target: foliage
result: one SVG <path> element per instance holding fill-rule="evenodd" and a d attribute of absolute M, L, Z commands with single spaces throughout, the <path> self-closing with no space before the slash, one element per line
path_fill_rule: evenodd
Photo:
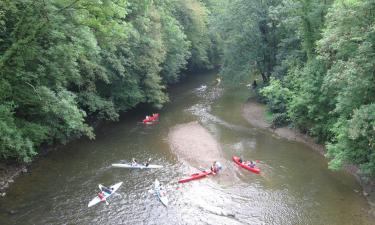
<path fill-rule="evenodd" d="M 166 86 L 179 80 L 180 72 L 190 62 L 190 68 L 208 68 L 211 64 L 208 57 L 208 50 L 211 42 L 207 30 L 208 10 L 203 3 L 197 0 L 182 1 L 176 0 L 124 0 L 88 1 L 54 0 L 35 1 L 29 0 L 2 0 L 0 4 L 0 133 L 0 157 L 7 158 L 12 157 L 28 162 L 37 154 L 40 144 L 64 143 L 73 137 L 86 136 L 94 139 L 93 129 L 89 123 L 98 120 L 117 120 L 120 112 L 126 111 L 141 103 L 146 103 L 160 108 L 168 99 Z"/>
<path fill-rule="evenodd" d="M 276 115 L 286 121 L 290 121 L 292 125 L 313 136 L 321 143 L 326 143 L 327 153 L 331 168 L 340 168 L 343 163 L 353 163 L 359 166 L 365 174 L 375 175 L 374 123 L 375 79 L 374 71 L 375 65 L 375 2 L 370 0 L 359 1 L 355 0 L 336 1 L 330 0 L 282 0 L 246 1 L 240 0 L 215 2 L 207 0 L 213 7 L 218 16 L 213 19 L 213 30 L 218 31 L 222 42 L 223 66 L 222 71 L 228 80 L 235 82 L 251 76 L 261 76 L 266 86 L 259 91 L 265 97 L 270 110 Z"/>

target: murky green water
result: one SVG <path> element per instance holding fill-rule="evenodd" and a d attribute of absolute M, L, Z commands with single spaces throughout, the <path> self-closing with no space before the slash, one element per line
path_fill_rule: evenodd
<path fill-rule="evenodd" d="M 225 90 L 214 85 L 215 74 L 202 74 L 190 77 L 183 83 L 171 89 L 171 101 L 160 113 L 160 119 L 157 123 L 146 126 L 138 122 L 148 113 L 140 110 L 127 114 L 117 123 L 105 125 L 98 129 L 96 141 L 79 140 L 51 153 L 34 164 L 31 173 L 16 180 L 5 198 L 0 199 L 0 224 L 172 224 L 291 224 L 331 225 L 356 224 L 375 224 L 374 218 L 370 217 L 368 204 L 361 194 L 361 189 L 355 179 L 346 173 L 328 171 L 326 163 L 322 157 L 302 144 L 275 137 L 268 132 L 251 127 L 241 116 L 241 105 L 250 94 L 246 88 L 229 88 Z M 178 185 L 177 180 L 186 175 L 188 165 L 180 161 L 171 151 L 166 140 L 170 128 L 177 124 L 197 120 L 212 133 L 219 142 L 225 158 L 226 169 L 234 172 L 235 176 L 223 183 L 218 176 Z M 96 195 L 98 183 L 110 185 L 121 181 L 125 182 L 116 195 L 109 199 L 110 205 L 100 204 L 88 209 L 87 204 Z M 111 163 L 132 159 L 133 156 L 142 161 L 152 157 L 154 164 L 163 164 L 165 168 L 157 170 L 133 170 L 110 167 Z M 170 207 L 166 208 L 149 192 L 156 177 L 169 188 Z M 260 159 L 261 174 L 257 175 L 237 167 L 231 160 L 231 155 L 239 155 L 246 159 Z"/>

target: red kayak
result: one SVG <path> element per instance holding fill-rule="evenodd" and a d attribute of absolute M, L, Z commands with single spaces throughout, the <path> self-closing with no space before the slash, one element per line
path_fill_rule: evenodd
<path fill-rule="evenodd" d="M 143 121 L 143 123 L 147 123 L 152 122 L 158 119 L 159 115 L 157 112 L 156 114 L 152 114 L 152 116 L 146 116 L 146 117 Z"/>
<path fill-rule="evenodd" d="M 206 170 L 196 173 L 192 174 L 188 177 L 181 179 L 177 182 L 182 183 L 188 182 L 193 180 L 202 178 L 208 175 L 211 175 L 212 173 L 212 171 L 210 170 Z"/>
<path fill-rule="evenodd" d="M 260 173 L 260 169 L 255 166 L 252 167 L 250 166 L 245 162 L 240 162 L 239 160 L 240 158 L 236 156 L 233 156 L 232 158 L 235 163 L 246 169 L 255 173 Z"/>

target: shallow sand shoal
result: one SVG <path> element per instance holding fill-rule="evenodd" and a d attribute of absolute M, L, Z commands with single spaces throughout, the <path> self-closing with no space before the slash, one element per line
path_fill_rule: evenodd
<path fill-rule="evenodd" d="M 172 151 L 176 153 L 178 157 L 190 164 L 192 166 L 198 168 L 202 167 L 205 168 L 209 168 L 214 161 L 219 161 L 222 159 L 221 150 L 219 145 L 212 135 L 203 127 L 196 121 L 192 122 L 178 125 L 172 128 L 169 133 L 168 138 Z"/>
<path fill-rule="evenodd" d="M 259 103 L 254 99 L 249 99 L 244 105 L 242 111 L 242 115 L 252 126 L 268 130 L 278 136 L 290 140 L 300 142 L 305 144 L 315 151 L 324 156 L 325 152 L 324 146 L 316 143 L 313 138 L 303 134 L 296 130 L 286 127 L 277 128 L 275 129 L 271 128 L 271 124 L 265 120 L 265 112 L 266 108 L 265 105 Z M 363 194 L 368 200 L 372 208 L 371 214 L 375 215 L 375 179 L 369 179 L 360 175 L 360 172 L 358 167 L 354 165 L 350 165 L 346 164 L 348 165 L 344 165 L 343 169 L 354 176 L 359 181 L 363 188 Z"/>
<path fill-rule="evenodd" d="M 295 130 L 287 127 L 281 127 L 275 129 L 271 128 L 271 124 L 266 121 L 264 115 L 266 110 L 264 105 L 257 102 L 253 99 L 251 99 L 245 103 L 243 107 L 242 114 L 243 116 L 252 126 L 260 128 L 266 129 L 277 135 L 286 139 L 304 143 L 314 150 L 318 152 L 322 155 L 326 154 L 325 153 L 324 146 L 315 143 L 314 139 Z"/>

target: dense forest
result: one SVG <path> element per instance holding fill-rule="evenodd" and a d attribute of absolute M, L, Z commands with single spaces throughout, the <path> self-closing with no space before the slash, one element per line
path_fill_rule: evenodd
<path fill-rule="evenodd" d="M 292 126 L 316 138 L 319 143 L 325 144 L 331 168 L 338 169 L 345 163 L 357 164 L 365 174 L 375 175 L 375 2 L 371 0 L 134 0 L 39 0 L 1 0 L 0 6 L 0 153 L 2 158 L 16 158 L 27 163 L 36 155 L 40 146 L 66 142 L 73 137 L 86 136 L 94 139 L 92 121 L 117 120 L 120 112 L 124 112 L 142 103 L 149 104 L 159 108 L 168 101 L 167 86 L 177 82 L 183 72 L 210 69 L 219 64 L 224 81 L 240 84 L 241 81 L 255 78 L 262 81 L 257 91 L 261 99 L 266 102 L 273 115 L 273 124 Z"/>
<path fill-rule="evenodd" d="M 253 75 L 263 81 L 263 87 L 258 90 L 262 99 L 267 102 L 269 109 L 273 114 L 273 124 L 278 125 L 290 125 L 316 138 L 318 142 L 325 144 L 331 168 L 338 169 L 345 163 L 358 165 L 364 174 L 375 175 L 375 2 L 371 0 L 236 0 L 232 1 L 219 1 L 216 7 L 215 28 L 220 35 L 222 46 L 223 73 L 229 81 L 239 81 Z"/>
<path fill-rule="evenodd" d="M 210 56 L 214 53 L 208 29 L 208 11 L 202 2 L 195 0 L 99 0 L 88 1 L 78 0 L 1 0 L 0 5 L 0 149 L 1 158 L 17 158 L 22 161 L 28 162 L 36 155 L 40 146 L 66 142 L 73 137 L 86 136 L 94 139 L 92 121 L 107 120 L 117 120 L 120 112 L 124 112 L 143 102 L 160 108 L 168 99 L 166 89 L 169 85 L 178 81 L 182 70 L 199 70 L 212 68 Z"/>

